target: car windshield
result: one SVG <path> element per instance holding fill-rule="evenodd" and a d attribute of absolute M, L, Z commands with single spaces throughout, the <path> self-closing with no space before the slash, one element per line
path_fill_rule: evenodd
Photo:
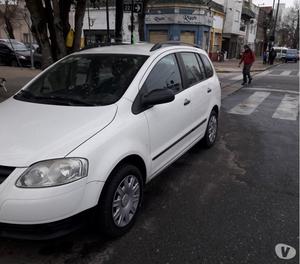
<path fill-rule="evenodd" d="M 292 54 L 297 54 L 297 50 L 295 49 L 291 49 L 287 51 L 287 53 Z"/>
<path fill-rule="evenodd" d="M 112 104 L 119 100 L 125 92 L 140 68 L 148 57 L 140 55 L 114 54 L 84 54 L 80 55 L 75 55 L 68 57 L 49 69 L 25 89 L 20 91 L 14 98 L 20 100 L 47 104 L 80 106 L 84 105 L 93 106 L 107 105 Z"/>

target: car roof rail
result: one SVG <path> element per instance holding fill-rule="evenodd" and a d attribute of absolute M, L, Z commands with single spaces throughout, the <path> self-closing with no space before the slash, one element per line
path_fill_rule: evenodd
<path fill-rule="evenodd" d="M 150 52 L 154 51 L 166 46 L 189 46 L 197 48 L 202 48 L 199 45 L 187 43 L 182 42 L 178 41 L 167 41 L 165 42 L 161 42 L 154 44 L 154 45 L 150 50 Z"/>
<path fill-rule="evenodd" d="M 89 43 L 84 46 L 81 50 L 85 50 L 95 48 L 103 47 L 112 46 L 124 45 L 128 45 L 131 43 L 123 42 L 112 42 L 108 43 L 102 42 L 104 43 Z"/>

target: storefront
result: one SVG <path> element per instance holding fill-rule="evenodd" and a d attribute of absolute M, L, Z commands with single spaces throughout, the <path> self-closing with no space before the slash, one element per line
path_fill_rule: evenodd
<path fill-rule="evenodd" d="M 210 11 L 203 9 L 197 9 L 195 12 L 195 9 L 173 8 L 174 9 L 162 10 L 164 9 L 159 10 L 155 9 L 150 11 L 146 16 L 145 20 L 146 28 L 145 27 L 146 38 L 149 42 L 154 43 L 166 41 L 170 40 L 179 41 L 192 44 L 197 44 L 208 52 L 210 40 L 210 31 L 212 26 L 213 18 Z"/>

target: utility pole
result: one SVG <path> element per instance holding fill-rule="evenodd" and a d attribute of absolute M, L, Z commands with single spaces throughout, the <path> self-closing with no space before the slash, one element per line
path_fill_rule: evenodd
<path fill-rule="evenodd" d="M 106 0 L 106 15 L 107 31 L 107 38 L 106 43 L 109 44 L 110 44 L 111 40 L 110 39 L 110 34 L 109 19 L 109 9 L 108 0 Z"/>
<path fill-rule="evenodd" d="M 131 44 L 134 44 L 133 30 L 134 16 L 134 9 L 133 11 L 134 7 L 134 0 L 131 0 Z"/>
<path fill-rule="evenodd" d="M 274 25 L 273 31 L 274 41 L 275 43 L 275 37 L 276 27 L 277 21 L 279 10 L 279 8 L 280 0 L 278 0 L 276 14 Z"/>

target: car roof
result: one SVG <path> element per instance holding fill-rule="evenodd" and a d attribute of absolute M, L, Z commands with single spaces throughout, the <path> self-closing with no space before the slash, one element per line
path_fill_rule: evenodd
<path fill-rule="evenodd" d="M 154 44 L 148 43 L 139 43 L 141 44 L 123 45 L 116 45 L 100 47 L 83 50 L 77 53 L 78 54 L 129 54 L 142 55 L 149 56 L 153 54 L 158 52 L 161 53 L 164 51 L 171 50 L 175 50 L 179 48 L 185 48 L 190 49 L 194 51 L 204 51 L 200 49 L 193 47 L 187 44 L 188 45 L 172 45 L 162 46 L 156 49 L 152 49 L 154 46 Z"/>

